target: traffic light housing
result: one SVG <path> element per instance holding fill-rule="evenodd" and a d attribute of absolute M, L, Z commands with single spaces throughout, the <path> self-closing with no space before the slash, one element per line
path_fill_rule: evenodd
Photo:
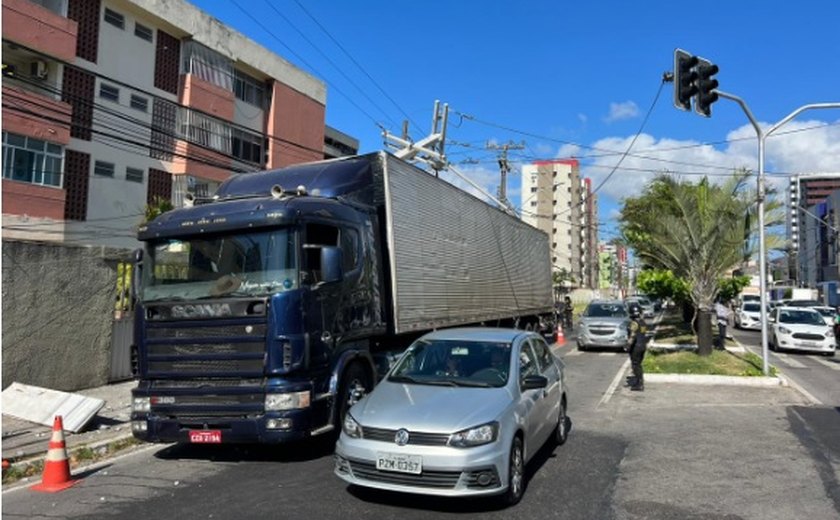
<path fill-rule="evenodd" d="M 696 85 L 697 73 L 695 68 L 699 62 L 698 58 L 680 49 L 676 49 L 674 56 L 674 103 L 677 108 L 687 111 L 691 111 L 691 99 L 699 92 Z"/>
<path fill-rule="evenodd" d="M 699 59 L 696 69 L 696 79 L 695 84 L 697 90 L 695 100 L 695 112 L 706 117 L 711 117 L 711 105 L 718 100 L 719 96 L 714 90 L 720 85 L 717 80 L 712 77 L 719 72 L 719 67 L 705 59 Z"/>

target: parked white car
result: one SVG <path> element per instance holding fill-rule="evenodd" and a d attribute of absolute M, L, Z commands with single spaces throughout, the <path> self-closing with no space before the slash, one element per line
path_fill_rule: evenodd
<path fill-rule="evenodd" d="M 816 307 L 811 307 L 819 312 L 822 316 L 826 324 L 833 327 L 834 321 L 835 311 L 832 307 L 826 306 L 814 306 Z"/>
<path fill-rule="evenodd" d="M 761 330 L 760 302 L 743 302 L 734 314 L 734 322 L 735 328 L 742 329 Z M 769 309 L 766 315 L 770 316 L 771 311 Z"/>
<path fill-rule="evenodd" d="M 836 342 L 832 327 L 826 324 L 821 314 L 812 308 L 802 307 L 778 307 L 773 315 L 769 346 L 773 351 L 790 350 L 817 352 L 834 357 L 836 349 Z"/>

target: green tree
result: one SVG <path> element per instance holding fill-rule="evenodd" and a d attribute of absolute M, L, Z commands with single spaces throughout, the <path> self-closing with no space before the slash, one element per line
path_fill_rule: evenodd
<path fill-rule="evenodd" d="M 153 220 L 161 214 L 174 209 L 172 202 L 168 199 L 158 196 L 153 199 L 153 201 L 145 206 L 144 213 L 144 219 L 142 223 L 147 223 Z"/>
<path fill-rule="evenodd" d="M 670 271 L 686 283 L 689 300 L 696 310 L 694 322 L 698 337 L 699 355 L 709 355 L 712 350 L 711 316 L 713 304 L 721 288 L 719 281 L 750 257 L 754 243 L 756 200 L 754 192 L 747 187 L 748 171 L 741 170 L 721 184 L 713 184 L 706 177 L 695 183 L 677 179 L 666 174 L 660 175 L 647 185 L 640 196 L 625 200 L 620 219 L 623 239 L 631 246 L 642 263 L 651 268 Z M 768 225 L 772 225 L 772 219 L 768 219 Z"/>
<path fill-rule="evenodd" d="M 636 287 L 641 293 L 662 299 L 670 298 L 676 302 L 682 302 L 689 299 L 689 286 L 685 280 L 674 275 L 673 271 L 662 269 L 647 269 L 639 272 L 636 278 Z"/>

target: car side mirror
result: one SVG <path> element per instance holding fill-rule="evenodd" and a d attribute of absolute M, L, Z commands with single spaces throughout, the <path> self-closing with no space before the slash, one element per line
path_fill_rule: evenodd
<path fill-rule="evenodd" d="M 774 323 L 775 323 L 776 319 L 773 315 L 769 316 L 768 317 L 769 322 Z"/>
<path fill-rule="evenodd" d="M 538 375 L 530 375 L 525 378 L 522 382 L 521 386 L 523 390 L 528 390 L 546 388 L 548 385 L 548 381 L 546 377 Z"/>

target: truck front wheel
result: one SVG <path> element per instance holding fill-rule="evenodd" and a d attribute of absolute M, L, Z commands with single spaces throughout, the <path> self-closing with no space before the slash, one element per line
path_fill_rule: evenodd
<path fill-rule="evenodd" d="M 337 395 L 338 419 L 338 428 L 340 429 L 346 415 L 350 408 L 372 390 L 373 385 L 370 376 L 364 368 L 357 362 L 351 364 L 344 373 Z"/>

